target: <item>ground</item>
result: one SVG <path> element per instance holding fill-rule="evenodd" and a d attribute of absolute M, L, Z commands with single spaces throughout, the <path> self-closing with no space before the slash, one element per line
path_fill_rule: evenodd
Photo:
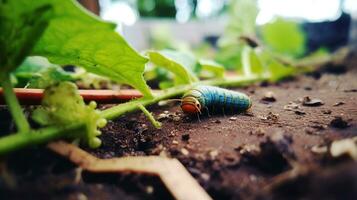
<path fill-rule="evenodd" d="M 206 115 L 198 117 L 184 115 L 177 104 L 167 104 L 163 106 L 148 107 L 163 124 L 162 129 L 155 129 L 139 111 L 109 122 L 102 135 L 103 145 L 98 150 L 85 149 L 92 154 L 101 158 L 108 158 L 135 155 L 158 155 L 178 158 L 213 199 L 357 199 L 357 163 L 347 156 L 332 157 L 326 149 L 335 140 L 357 136 L 357 85 L 356 72 L 349 70 L 347 72 L 331 73 L 326 71 L 301 76 L 275 84 L 264 83 L 235 90 L 247 93 L 253 99 L 253 106 L 247 113 L 235 114 Z M 171 199 L 170 195 L 158 178 L 134 174 L 93 174 L 85 172 L 80 176 L 80 170 L 63 158 L 42 147 L 34 147 L 10 155 L 4 158 L 3 171 L 0 181 L 0 199 Z M 2 133 L 10 132 L 12 128 L 6 109 L 2 107 L 0 125 Z M 103 109 L 112 105 L 102 105 Z"/>

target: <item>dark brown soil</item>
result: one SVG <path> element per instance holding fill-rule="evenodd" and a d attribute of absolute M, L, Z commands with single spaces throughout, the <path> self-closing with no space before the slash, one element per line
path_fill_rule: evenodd
<path fill-rule="evenodd" d="M 327 153 L 316 154 L 311 149 L 317 145 L 329 145 L 332 141 L 357 135 L 357 73 L 349 72 L 340 75 L 325 73 L 318 77 L 314 76 L 304 76 L 277 84 L 261 84 L 238 90 L 250 95 L 254 103 L 250 111 L 244 114 L 228 115 L 195 116 L 188 117 L 182 114 L 178 105 L 154 106 L 150 108 L 161 121 L 164 127 L 158 130 L 152 127 L 142 113 L 134 113 L 110 122 L 103 130 L 103 146 L 97 150 L 85 149 L 101 158 L 108 158 L 135 155 L 158 155 L 178 158 L 214 199 L 357 199 L 357 163 L 346 156 L 341 158 L 334 158 Z M 83 173 L 81 178 L 79 170 L 72 164 L 41 146 L 12 154 L 4 158 L 3 173 L 0 180 L 0 199 L 171 199 L 170 195 L 158 178 L 133 174 L 97 174 Z M 1 121 L 1 130 L 9 132 L 8 122 Z M 269 91 L 269 98 L 264 97 Z M 275 101 L 270 101 L 273 94 Z M 1 120 L 9 118 L 1 116 Z"/>

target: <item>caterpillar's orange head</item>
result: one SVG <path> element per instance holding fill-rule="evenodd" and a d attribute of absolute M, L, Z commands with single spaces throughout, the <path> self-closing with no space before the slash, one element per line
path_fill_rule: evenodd
<path fill-rule="evenodd" d="M 201 113 L 201 104 L 198 100 L 197 98 L 191 96 L 187 96 L 182 99 L 181 105 L 182 111 L 186 113 L 191 114 Z"/>

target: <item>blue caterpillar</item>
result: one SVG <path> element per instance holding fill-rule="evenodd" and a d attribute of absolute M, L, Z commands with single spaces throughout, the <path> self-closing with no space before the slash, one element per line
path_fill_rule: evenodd
<path fill-rule="evenodd" d="M 246 94 L 217 87 L 209 86 L 196 86 L 183 95 L 181 102 L 181 107 L 184 112 L 190 114 L 201 113 L 205 110 L 211 112 L 226 112 L 239 113 L 247 110 L 252 106 L 252 102 L 250 98 Z"/>

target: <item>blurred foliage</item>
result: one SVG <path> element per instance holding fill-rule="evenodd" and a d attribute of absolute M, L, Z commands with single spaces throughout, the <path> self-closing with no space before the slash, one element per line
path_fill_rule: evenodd
<path fill-rule="evenodd" d="M 218 42 L 218 46 L 219 48 L 216 56 L 216 60 L 224 65 L 228 69 L 240 69 L 242 65 L 241 64 L 241 52 L 244 45 L 245 45 L 243 41 L 238 39 L 242 36 L 248 36 L 255 37 L 256 29 L 256 18 L 258 13 L 257 2 L 256 0 L 232 0 L 229 5 L 228 12 L 229 20 L 223 35 L 221 37 Z"/>
<path fill-rule="evenodd" d="M 149 57 L 152 64 L 154 64 L 154 68 L 146 72 L 146 78 L 153 79 L 157 80 L 161 89 L 179 85 L 190 84 L 199 81 L 200 78 L 222 78 L 224 73 L 224 67 L 218 63 L 214 61 L 205 59 L 199 59 L 190 53 L 171 50 L 165 49 L 167 50 L 155 51 L 148 51 L 147 54 Z"/>
<path fill-rule="evenodd" d="M 296 22 L 281 18 L 278 18 L 273 21 L 262 26 L 260 30 L 262 38 L 265 44 L 271 48 L 275 52 L 283 54 L 287 56 L 297 57 L 301 56 L 305 53 L 306 49 L 306 38 L 302 29 L 300 25 Z"/>
<path fill-rule="evenodd" d="M 137 3 L 140 16 L 147 17 L 161 17 L 174 18 L 176 14 L 175 1 L 176 0 L 138 0 Z"/>
<path fill-rule="evenodd" d="M 58 83 L 62 81 L 70 81 L 75 79 L 74 74 L 65 71 L 58 65 L 53 64 L 49 62 L 46 58 L 38 56 L 34 56 L 30 57 L 27 57 L 25 60 L 13 73 L 17 80 L 17 84 L 16 87 L 20 87 L 39 88 L 45 88 L 51 85 Z"/>

